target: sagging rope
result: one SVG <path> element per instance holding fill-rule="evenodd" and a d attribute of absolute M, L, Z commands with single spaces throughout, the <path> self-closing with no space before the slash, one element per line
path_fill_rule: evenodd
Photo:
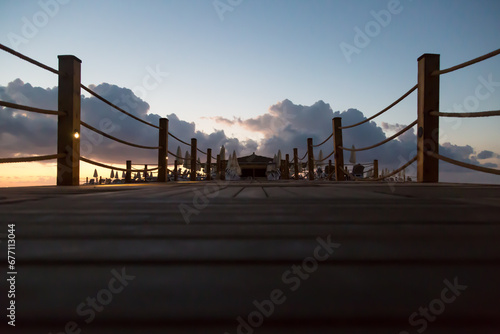
<path fill-rule="evenodd" d="M 87 163 L 100 167 L 117 170 L 119 171 L 123 171 L 127 172 L 128 170 L 126 169 L 112 166 L 97 162 L 94 161 L 83 157 L 80 157 L 80 160 Z"/>
<path fill-rule="evenodd" d="M 303 158 L 302 158 L 298 160 L 303 161 L 306 157 L 308 154 L 308 153 L 307 151 Z"/>
<path fill-rule="evenodd" d="M 498 49 L 494 51 L 482 56 L 476 58 L 471 60 L 447 69 L 434 71 L 431 75 L 434 76 L 442 75 L 448 73 L 455 71 L 485 60 L 498 55 L 500 54 L 500 49 Z"/>
<path fill-rule="evenodd" d="M 313 145 L 313 147 L 318 147 L 324 144 L 330 139 L 333 137 L 333 132 L 331 135 L 320 144 L 316 145 Z"/>
<path fill-rule="evenodd" d="M 407 131 L 417 124 L 418 120 L 416 120 L 399 132 L 383 141 L 374 145 L 367 147 L 356 149 L 341 147 L 340 148 L 347 151 L 355 152 L 367 150 L 375 148 L 384 144 L 394 139 Z"/>
<path fill-rule="evenodd" d="M 56 115 L 63 116 L 67 115 L 66 113 L 59 111 L 50 110 L 31 107 L 12 103 L 3 101 L 0 101 L 0 106 L 2 106 L 8 108 L 17 109 L 32 112 L 43 114 L 52 115 Z"/>
<path fill-rule="evenodd" d="M 162 147 L 156 147 L 139 145 L 135 144 L 122 140 L 110 135 L 103 132 L 93 127 L 82 121 L 81 120 L 81 125 L 103 136 L 113 140 L 120 143 L 134 147 L 138 148 L 147 149 L 159 149 Z"/>
<path fill-rule="evenodd" d="M 331 154 L 330 154 L 326 157 L 320 160 L 316 160 L 316 164 L 318 162 L 322 162 L 326 160 L 332 156 L 335 152 L 336 151 L 332 151 Z"/>
<path fill-rule="evenodd" d="M 426 154 L 435 158 L 446 162 L 454 165 L 473 170 L 477 171 L 491 174 L 500 175 L 500 170 L 478 166 L 462 162 L 437 154 L 433 152 L 427 151 Z"/>
<path fill-rule="evenodd" d="M 342 169 L 341 170 L 344 174 L 348 176 L 353 178 L 358 181 L 380 181 L 395 175 L 397 174 L 408 167 L 416 161 L 417 161 L 417 155 L 415 155 L 415 157 L 410 160 L 404 165 L 398 169 L 387 175 L 382 176 L 377 178 L 368 178 L 370 179 L 359 178 L 355 176 L 351 175 L 347 173 Z"/>
<path fill-rule="evenodd" d="M 386 112 L 395 106 L 416 90 L 418 88 L 418 84 L 414 86 L 407 92 L 397 100 L 389 106 L 378 113 L 365 120 L 355 124 L 347 126 L 341 127 L 338 129 L 347 129 L 355 127 L 370 121 Z"/>
<path fill-rule="evenodd" d="M 160 129 L 160 127 L 152 124 L 137 117 L 129 113 L 121 108 L 117 106 L 98 94 L 91 90 L 87 87 L 82 84 L 81 83 L 81 88 L 83 89 L 92 95 L 105 103 L 119 111 L 136 120 L 150 126 L 155 128 Z"/>
<path fill-rule="evenodd" d="M 500 110 L 498 111 L 488 111 L 482 112 L 462 113 L 447 112 L 443 112 L 433 111 L 429 114 L 433 116 L 446 117 L 469 118 L 479 117 L 483 117 L 500 116 Z"/>
<path fill-rule="evenodd" d="M 168 151 L 169 154 L 180 160 L 185 160 L 185 158 L 181 157 L 178 156 L 170 151 Z"/>
<path fill-rule="evenodd" d="M 16 163 L 31 162 L 48 160 L 52 160 L 56 159 L 63 158 L 67 155 L 65 154 L 53 154 L 55 155 L 50 155 L 38 156 L 30 157 L 10 158 L 0 158 L 0 164 L 7 163 Z"/>
<path fill-rule="evenodd" d="M 2 44 L 0 44 L 0 49 L 31 63 L 35 65 L 53 73 L 59 75 L 59 71 L 55 69 L 41 63 L 18 52 Z"/>
<path fill-rule="evenodd" d="M 186 145 L 191 147 L 191 144 L 189 144 L 180 139 L 174 135 L 170 132 L 168 132 L 169 135 L 178 141 Z"/>

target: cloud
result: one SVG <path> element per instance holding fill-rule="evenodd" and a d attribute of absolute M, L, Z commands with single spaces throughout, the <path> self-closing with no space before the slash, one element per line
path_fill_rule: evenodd
<path fill-rule="evenodd" d="M 488 159 L 496 157 L 498 157 L 498 155 L 491 151 L 488 151 L 486 150 L 481 152 L 477 155 L 477 159 L 483 160 L 484 159 Z"/>
<path fill-rule="evenodd" d="M 223 130 L 206 133 L 196 130 L 195 124 L 181 120 L 175 113 L 168 115 L 170 132 L 188 143 L 193 138 L 197 138 L 198 146 L 202 151 L 212 147 L 212 155 L 216 156 L 223 144 L 228 152 L 236 151 L 239 156 L 251 154 L 252 152 L 271 157 L 279 150 L 284 154 L 293 154 L 293 148 L 298 148 L 300 158 L 306 153 L 307 138 L 313 138 L 314 144 L 318 144 L 332 134 L 332 118 L 341 116 L 343 125 L 350 125 L 366 119 L 363 113 L 356 109 L 335 112 L 327 102 L 319 101 L 310 106 L 298 105 L 287 99 L 270 106 L 266 113 L 250 119 L 215 117 L 211 118 L 225 126 L 236 125 L 263 135 L 263 139 L 258 142 L 254 140 L 241 141 L 227 136 Z M 0 112 L 0 156 L 5 157 L 56 153 L 57 136 L 56 117 L 2 108 Z M 95 98 L 82 96 L 82 120 L 104 132 L 121 139 L 146 146 L 158 146 L 158 130 L 141 123 L 119 112 Z M 127 159 L 139 164 L 154 164 L 157 160 L 157 151 L 134 148 L 110 140 L 82 127 L 81 132 L 81 155 L 100 162 L 123 164 Z M 413 128 L 398 138 L 372 150 L 357 152 L 356 157 L 359 162 L 370 162 L 378 158 L 380 167 L 395 168 L 401 166 L 416 155 L 416 146 L 417 138 Z M 18 79 L 0 88 L 0 100 L 49 109 L 57 109 L 57 88 L 46 88 L 34 87 Z M 105 83 L 90 87 L 97 93 L 137 117 L 155 125 L 159 123 L 160 116 L 150 112 L 150 107 L 146 102 L 135 96 L 132 90 Z M 370 146 L 387 138 L 386 131 L 398 131 L 407 125 L 382 123 L 380 127 L 374 122 L 368 122 L 360 126 L 343 130 L 343 144 L 346 148 L 354 145 L 358 148 Z M 500 157 L 493 152 L 483 151 L 476 155 L 473 147 L 443 143 L 440 148 L 440 153 L 453 159 L 477 165 L 496 167 L 494 160 L 482 165 L 479 160 Z M 169 150 L 175 153 L 179 145 L 182 152 L 191 151 L 189 147 L 169 136 Z M 322 149 L 324 157 L 333 151 L 333 140 L 329 139 L 325 144 L 313 150 L 316 157 Z M 465 172 L 462 168 L 442 163 L 440 169 L 444 171 Z M 350 152 L 345 151 L 343 156 L 346 162 L 349 158 Z M 206 158 L 200 153 L 201 161 Z"/>
<path fill-rule="evenodd" d="M 52 154 L 56 153 L 57 137 L 57 117 L 3 108 L 0 112 L 0 156 L 4 157 Z M 82 96 L 81 105 L 81 119 L 88 124 L 119 139 L 146 146 L 158 146 L 158 130 L 137 121 L 117 111 L 96 98 Z M 108 163 L 123 163 L 127 160 L 142 164 L 147 163 L 152 164 L 157 161 L 157 151 L 135 148 L 113 141 L 81 126 L 81 155 L 92 160 Z M 228 150 L 234 150 L 239 154 L 250 154 L 257 150 L 258 144 L 254 141 L 240 141 L 236 138 L 228 138 L 222 130 L 208 134 L 196 130 L 195 124 L 181 120 L 174 114 L 169 114 L 169 131 L 181 139 L 189 143 L 192 138 L 197 138 L 199 148 L 204 151 L 208 148 L 212 148 L 214 157 L 221 146 L 225 145 Z M 18 79 L 0 88 L 0 100 L 42 108 L 57 110 L 57 88 L 47 89 L 35 87 Z M 160 116 L 149 112 L 150 108 L 146 102 L 140 99 L 129 89 L 103 83 L 97 86 L 93 85 L 89 87 L 103 97 L 137 117 L 158 126 Z M 170 137 L 169 142 L 169 150 L 174 153 L 180 145 L 183 152 L 191 149 L 187 146 Z M 200 154 L 202 161 L 206 157 Z"/>

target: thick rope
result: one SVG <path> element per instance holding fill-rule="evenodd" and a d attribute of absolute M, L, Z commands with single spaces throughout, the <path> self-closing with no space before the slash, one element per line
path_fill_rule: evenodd
<path fill-rule="evenodd" d="M 448 117 L 466 118 L 483 117 L 500 116 L 500 110 L 498 111 L 489 111 L 481 112 L 463 113 L 459 113 L 441 112 L 433 111 L 429 114 L 433 116 Z"/>
<path fill-rule="evenodd" d="M 174 135 L 170 132 L 168 132 L 169 135 L 178 141 L 188 146 L 191 146 L 191 144 L 189 144 L 180 139 Z"/>
<path fill-rule="evenodd" d="M 0 49 L 31 63 L 55 74 L 60 74 L 58 73 L 60 72 L 55 69 L 41 63 L 18 52 L 14 50 L 9 48 L 2 44 L 0 44 Z"/>
<path fill-rule="evenodd" d="M 331 138 L 332 138 L 333 134 L 333 132 L 331 135 L 320 144 L 317 145 L 313 145 L 313 147 L 318 147 L 324 144 Z"/>
<path fill-rule="evenodd" d="M 168 151 L 169 154 L 180 160 L 184 160 L 184 158 L 182 157 L 180 157 L 170 151 Z"/>
<path fill-rule="evenodd" d="M 368 147 L 357 149 L 356 149 L 341 147 L 340 148 L 347 151 L 355 152 L 367 150 L 375 148 L 384 144 L 394 139 L 407 131 L 417 124 L 418 120 L 415 120 L 415 121 L 399 132 L 383 141 L 374 145 Z"/>
<path fill-rule="evenodd" d="M 117 138 L 103 132 L 93 127 L 82 121 L 81 120 L 81 125 L 103 136 L 113 140 L 120 143 L 134 147 L 138 148 L 147 149 L 159 149 L 162 147 L 156 147 L 139 145 L 128 142 Z"/>
<path fill-rule="evenodd" d="M 38 156 L 30 157 L 10 158 L 0 158 L 0 164 L 7 163 L 16 163 L 31 162 L 48 160 L 52 160 L 56 159 L 63 158 L 67 155 L 63 154 L 55 154 L 53 155 Z"/>
<path fill-rule="evenodd" d="M 95 97 L 107 104 L 119 111 L 136 120 L 150 126 L 155 128 L 160 129 L 160 127 L 152 124 L 137 117 L 127 112 L 126 111 L 110 102 L 106 99 L 102 97 L 82 84 L 81 83 L 81 88 L 83 89 Z"/>
<path fill-rule="evenodd" d="M 442 70 L 437 70 L 432 73 L 432 76 L 436 76 L 441 75 L 455 71 L 485 60 L 498 55 L 500 54 L 500 49 L 498 49 L 494 51 L 480 57 L 471 60 L 450 68 Z"/>
<path fill-rule="evenodd" d="M 370 121 L 377 117 L 381 115 L 395 106 L 416 90 L 418 88 L 418 84 L 414 86 L 407 92 L 401 97 L 389 106 L 378 113 L 363 121 L 352 125 L 341 127 L 338 129 L 347 129 L 355 127 Z"/>
<path fill-rule="evenodd" d="M 304 156 L 304 157 L 298 160 L 303 161 L 306 157 L 308 155 L 308 151 L 307 151 Z"/>
<path fill-rule="evenodd" d="M 316 160 L 316 163 L 325 161 L 326 160 L 331 157 L 334 153 L 336 151 L 332 151 L 331 154 L 330 154 L 326 157 L 320 160 Z"/>
<path fill-rule="evenodd" d="M 0 101 L 0 106 L 2 106 L 8 108 L 23 110 L 42 114 L 55 115 L 65 116 L 67 114 L 66 113 L 58 111 L 43 109 L 36 108 L 12 103 L 3 101 Z"/>
<path fill-rule="evenodd" d="M 491 174 L 500 175 L 500 170 L 493 169 L 474 165 L 462 162 L 446 157 L 440 155 L 433 152 L 431 152 L 427 151 L 426 154 L 435 158 L 449 163 L 454 165 L 473 170 L 477 171 Z"/>
<path fill-rule="evenodd" d="M 87 163 L 100 167 L 117 170 L 119 171 L 123 171 L 127 172 L 127 169 L 116 167 L 93 161 L 93 160 L 88 159 L 83 157 L 80 157 L 80 160 Z"/>
<path fill-rule="evenodd" d="M 417 155 L 409 161 L 404 165 L 398 169 L 387 175 L 382 176 L 382 177 L 366 179 L 360 178 L 358 178 L 352 175 L 347 174 L 343 169 L 342 172 L 346 175 L 350 177 L 354 177 L 355 180 L 360 181 L 380 181 L 395 175 L 397 174 L 408 167 L 416 161 L 417 161 Z"/>

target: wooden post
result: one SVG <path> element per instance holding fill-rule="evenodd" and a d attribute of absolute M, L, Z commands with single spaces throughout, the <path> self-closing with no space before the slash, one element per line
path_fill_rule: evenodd
<path fill-rule="evenodd" d="M 436 54 L 423 54 L 418 60 L 418 119 L 417 142 L 417 182 L 439 182 L 439 160 L 426 154 L 426 152 L 431 152 L 439 154 L 439 116 L 433 116 L 429 113 L 433 111 L 439 111 L 440 79 L 439 75 L 433 76 L 433 72 L 440 69 L 440 56 Z"/>
<path fill-rule="evenodd" d="M 205 168 L 207 176 L 206 180 L 209 181 L 212 179 L 211 174 L 211 163 L 212 155 L 211 157 L 212 151 L 209 147 L 207 150 L 207 159 L 206 168 Z"/>
<path fill-rule="evenodd" d="M 312 138 L 308 138 L 307 140 L 308 156 L 308 164 L 309 176 L 309 180 L 314 180 L 314 161 L 313 144 L 313 140 Z"/>
<path fill-rule="evenodd" d="M 58 154 L 65 154 L 65 157 L 57 158 L 57 186 L 79 186 L 80 157 L 80 130 L 81 96 L 80 90 L 81 80 L 81 60 L 71 55 L 58 56 L 59 62 L 58 95 L 58 110 L 67 114 L 63 116 L 58 116 L 57 151 Z"/>
<path fill-rule="evenodd" d="M 333 172 L 332 165 L 332 160 L 329 160 L 329 167 L 328 180 L 330 180 L 331 181 L 333 177 L 333 175 L 332 170 Z"/>
<path fill-rule="evenodd" d="M 378 164 L 378 160 L 374 160 L 373 171 L 374 178 L 378 178 L 379 176 Z"/>
<path fill-rule="evenodd" d="M 168 119 L 162 117 L 159 121 L 159 139 L 158 162 L 158 182 L 168 182 L 168 123 Z"/>
<path fill-rule="evenodd" d="M 191 171 L 190 180 L 192 181 L 196 181 L 196 173 L 197 165 L 196 167 L 197 161 L 197 140 L 196 138 L 192 138 L 191 141 Z"/>
<path fill-rule="evenodd" d="M 216 168 L 216 178 L 219 180 L 221 180 L 221 158 L 220 154 L 217 155 Z"/>
<path fill-rule="evenodd" d="M 293 150 L 294 152 L 294 169 L 295 173 L 294 177 L 296 181 L 297 180 L 299 179 L 299 169 L 298 152 L 298 148 L 294 148 Z"/>
<path fill-rule="evenodd" d="M 143 172 L 145 180 L 144 180 L 146 183 L 146 178 L 148 177 L 147 166 L 148 165 L 144 165 L 144 172 Z"/>
<path fill-rule="evenodd" d="M 290 179 L 290 173 L 289 158 L 289 154 L 286 154 L 285 157 L 285 179 L 288 180 Z"/>
<path fill-rule="evenodd" d="M 126 172 L 125 183 L 131 183 L 132 166 L 132 162 L 131 160 L 127 160 L 126 163 Z"/>
<path fill-rule="evenodd" d="M 340 181 L 345 180 L 345 176 L 343 172 L 344 166 L 343 149 L 339 148 L 343 146 L 342 131 L 340 128 L 342 119 L 340 117 L 336 117 L 332 119 L 333 129 L 333 133 L 334 151 L 335 169 L 336 181 Z"/>
<path fill-rule="evenodd" d="M 175 159 L 174 164 L 174 181 L 178 181 L 178 161 L 179 160 Z"/>

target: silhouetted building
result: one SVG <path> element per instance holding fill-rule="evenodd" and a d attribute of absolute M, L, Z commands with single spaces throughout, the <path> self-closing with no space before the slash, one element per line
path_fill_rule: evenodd
<path fill-rule="evenodd" d="M 273 158 L 256 155 L 254 152 L 251 156 L 241 157 L 237 159 L 239 164 L 241 168 L 242 173 L 241 177 L 266 177 L 266 169 L 268 164 L 273 161 Z"/>

